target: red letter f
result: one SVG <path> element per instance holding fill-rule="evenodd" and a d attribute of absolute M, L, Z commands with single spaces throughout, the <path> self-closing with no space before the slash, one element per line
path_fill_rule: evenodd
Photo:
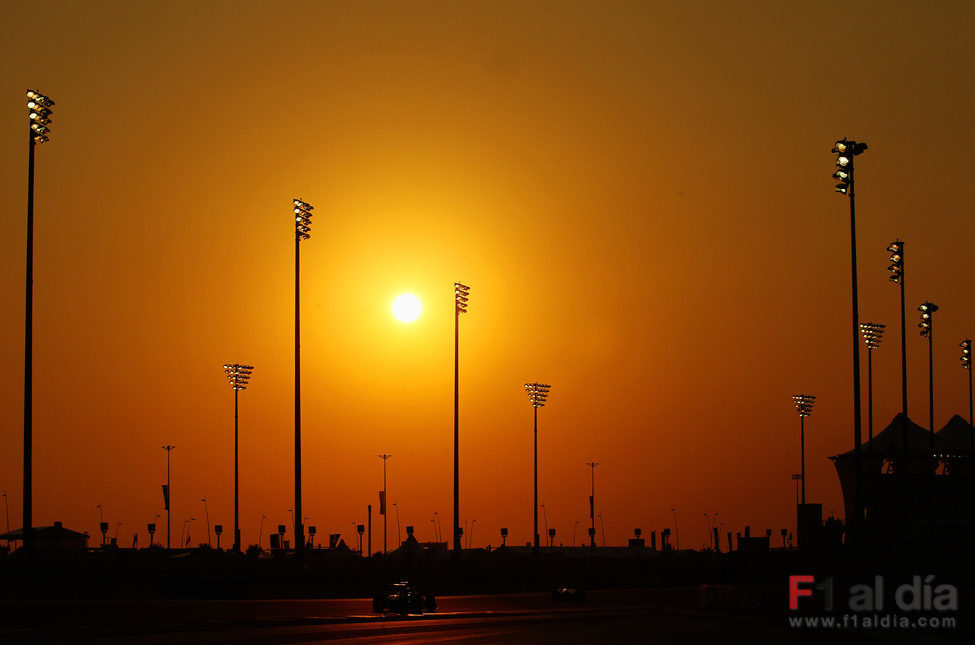
<path fill-rule="evenodd" d="M 810 584 L 814 582 L 814 576 L 810 575 L 793 575 L 789 577 L 789 606 L 790 610 L 798 610 L 798 598 L 801 596 L 806 597 L 812 595 L 812 589 L 799 589 L 799 583 L 808 583 Z"/>

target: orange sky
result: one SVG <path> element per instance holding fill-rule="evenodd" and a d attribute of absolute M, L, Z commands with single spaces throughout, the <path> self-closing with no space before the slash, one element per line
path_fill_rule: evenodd
<path fill-rule="evenodd" d="M 233 400 L 220 366 L 233 360 L 256 365 L 251 388 L 241 395 L 241 525 L 245 544 L 256 542 L 258 525 L 289 524 L 293 492 L 293 239 L 290 199 L 298 196 L 316 206 L 312 238 L 302 243 L 304 512 L 320 532 L 349 532 L 381 486 L 381 453 L 389 453 L 389 498 L 427 540 L 434 510 L 449 527 L 452 487 L 452 282 L 471 285 L 470 313 L 461 320 L 461 515 L 476 518 L 475 545 L 531 539 L 531 410 L 521 384 L 534 379 L 552 384 L 550 403 L 539 415 L 539 497 L 561 541 L 582 540 L 588 520 L 589 461 L 597 460 L 597 503 L 609 543 L 621 544 L 634 527 L 659 531 L 679 512 L 681 547 L 699 547 L 706 540 L 704 512 L 717 512 L 728 530 L 792 527 L 799 426 L 790 396 L 803 391 L 820 397 L 807 426 L 808 496 L 839 513 L 843 507 L 829 456 L 852 447 L 848 204 L 833 192 L 831 143 L 843 135 L 870 143 L 857 165 L 862 318 L 889 324 L 888 336 L 875 356 L 875 404 L 880 428 L 900 408 L 897 288 L 886 280 L 887 243 L 906 239 L 911 417 L 927 424 L 926 345 L 916 332 L 916 305 L 926 298 L 942 306 L 935 322 L 936 425 L 967 411 L 967 379 L 958 365 L 958 340 L 975 335 L 971 261 L 975 90 L 964 72 L 974 66 L 975 6 L 957 2 L 815 3 L 485 3 L 51 2 L 41 10 L 8 4 L 0 21 L 0 150 L 0 300 L 0 487 L 8 492 L 12 527 L 20 526 L 26 161 L 24 89 L 36 87 L 56 101 L 52 141 L 38 148 L 35 214 L 34 518 L 96 533 L 99 503 L 124 544 L 162 509 L 166 443 L 174 444 L 174 533 L 192 515 L 198 543 L 205 495 L 212 522 L 232 527 Z M 408 326 L 390 316 L 390 302 L 403 291 L 418 294 L 426 309 Z"/>

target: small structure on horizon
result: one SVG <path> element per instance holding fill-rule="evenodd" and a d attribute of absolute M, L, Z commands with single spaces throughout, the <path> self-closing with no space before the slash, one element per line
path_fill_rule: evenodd
<path fill-rule="evenodd" d="M 56 552 L 60 551 L 73 552 L 83 552 L 87 550 L 89 536 L 84 533 L 64 528 L 60 521 L 56 521 L 52 526 L 33 527 L 35 546 L 38 552 Z M 5 540 L 8 544 L 13 541 L 23 541 L 23 529 L 16 529 L 0 535 L 0 540 Z"/>

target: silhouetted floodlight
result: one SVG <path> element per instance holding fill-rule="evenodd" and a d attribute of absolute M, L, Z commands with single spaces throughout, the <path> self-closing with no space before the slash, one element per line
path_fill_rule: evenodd
<path fill-rule="evenodd" d="M 933 303 L 925 302 L 918 307 L 918 311 L 921 312 L 921 321 L 918 325 L 920 329 L 921 336 L 926 337 L 930 336 L 933 319 L 932 314 L 937 311 L 938 311 L 939 307 Z"/>
<path fill-rule="evenodd" d="M 454 282 L 455 307 L 454 390 L 454 432 L 453 455 L 454 459 L 453 470 L 454 475 L 453 484 L 453 531 L 452 538 L 454 554 L 459 557 L 462 546 L 460 524 L 459 493 L 459 322 L 460 314 L 467 312 L 470 287 L 458 282 Z"/>
<path fill-rule="evenodd" d="M 28 559 L 33 556 L 35 543 L 32 522 L 32 399 L 33 273 L 33 210 L 35 145 L 49 141 L 47 134 L 50 130 L 52 109 L 55 104 L 50 98 L 36 90 L 27 90 L 28 126 L 29 143 L 28 156 L 27 242 L 26 267 L 25 355 L 24 418 L 23 456 L 23 521 L 22 528 L 23 550 Z"/>
<path fill-rule="evenodd" d="M 893 283 L 900 283 L 903 278 L 903 273 L 904 263 L 903 258 L 904 244 L 901 240 L 897 240 L 889 245 L 887 249 L 891 254 L 890 259 L 891 264 L 889 265 L 888 270 L 891 274 L 889 278 Z"/>
<path fill-rule="evenodd" d="M 293 211 L 295 215 L 296 236 L 298 240 L 304 240 L 310 238 L 311 227 L 312 221 L 311 221 L 313 206 L 299 199 L 293 199 Z"/>
<path fill-rule="evenodd" d="M 50 138 L 46 135 L 50 132 L 51 116 L 54 102 L 48 97 L 35 90 L 27 90 L 26 94 L 27 98 L 27 105 L 29 112 L 29 117 L 31 137 L 31 141 L 36 144 L 47 142 Z"/>
<path fill-rule="evenodd" d="M 310 239 L 313 206 L 296 197 L 293 201 L 293 212 L 295 219 L 295 287 L 294 291 L 295 303 L 294 323 L 295 327 L 295 420 L 294 424 L 295 458 L 294 474 L 295 478 L 295 512 L 293 517 L 294 527 L 294 545 L 296 558 L 300 565 L 303 558 L 305 544 L 302 520 L 301 477 L 301 449 L 300 360 L 300 241 Z"/>
<path fill-rule="evenodd" d="M 455 293 L 455 304 L 457 313 L 466 313 L 469 299 L 469 287 L 460 283 L 454 283 Z"/>
<path fill-rule="evenodd" d="M 919 324 L 921 336 L 928 338 L 929 354 L 929 445 L 932 450 L 934 446 L 934 410 L 933 387 L 933 314 L 940 309 L 936 304 L 929 302 L 924 302 L 917 308 L 921 315 L 921 321 Z"/>
<path fill-rule="evenodd" d="M 879 347 L 886 325 L 878 323 L 866 322 L 859 325 L 862 337 L 869 350 L 875 350 Z"/>
<path fill-rule="evenodd" d="M 800 476 L 802 484 L 801 493 L 801 503 L 806 504 L 804 454 L 804 418 L 811 415 L 812 409 L 814 405 L 816 397 L 811 395 L 799 394 L 792 397 L 798 414 L 800 418 L 801 465 L 801 469 Z"/>
<path fill-rule="evenodd" d="M 839 181 L 834 189 L 849 198 L 850 212 L 851 252 L 852 354 L 853 417 L 854 479 L 853 486 L 854 510 L 853 517 L 848 519 L 848 535 L 855 539 L 859 537 L 859 533 L 864 515 L 864 502 L 862 476 L 862 447 L 860 378 L 859 318 L 855 202 L 855 158 L 867 150 L 867 144 L 844 138 L 835 142 L 831 152 L 837 154 L 836 167 L 833 177 Z"/>
<path fill-rule="evenodd" d="M 868 348 L 868 446 L 873 438 L 873 415 L 872 392 L 872 351 L 878 349 L 886 326 L 879 323 L 867 322 L 865 323 L 860 323 L 860 330 L 864 341 Z"/>
<path fill-rule="evenodd" d="M 254 369 L 252 365 L 235 364 L 224 364 L 223 368 L 228 380 L 234 391 L 234 537 L 233 554 L 240 554 L 239 504 L 239 471 L 238 448 L 238 392 L 246 389 Z"/>
<path fill-rule="evenodd" d="M 538 408 L 544 407 L 551 385 L 533 382 L 524 385 L 533 409 L 534 418 L 533 449 L 534 456 L 533 462 L 533 550 L 536 554 L 540 546 L 538 527 L 538 507 L 537 484 L 538 475 L 537 462 L 537 448 Z"/>

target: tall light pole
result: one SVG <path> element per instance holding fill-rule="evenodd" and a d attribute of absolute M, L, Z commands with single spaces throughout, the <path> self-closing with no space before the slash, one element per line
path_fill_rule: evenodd
<path fill-rule="evenodd" d="M 5 526 L 5 532 L 8 533 L 10 532 L 9 523 L 9 504 L 6 490 L 4 490 L 2 495 L 4 503 L 6 521 Z"/>
<path fill-rule="evenodd" d="M 459 319 L 460 315 L 467 312 L 469 296 L 469 287 L 458 282 L 454 282 L 455 298 L 454 388 L 454 470 L 453 493 L 453 548 L 458 556 L 461 551 L 461 544 L 459 506 Z"/>
<path fill-rule="evenodd" d="M 716 519 L 718 515 L 718 512 L 713 513 L 713 517 L 706 512 L 705 511 L 704 515 L 706 519 L 708 530 L 709 537 L 709 541 L 711 545 L 713 551 L 715 547 L 714 534 L 713 530 L 717 523 Z"/>
<path fill-rule="evenodd" d="M 929 446 L 933 451 L 934 445 L 934 410 L 933 387 L 933 313 L 939 310 L 938 306 L 929 302 L 924 302 L 917 308 L 921 313 L 921 321 L 919 324 L 921 336 L 928 338 L 929 354 Z"/>
<path fill-rule="evenodd" d="M 261 548 L 263 529 L 263 523 L 266 518 L 266 514 L 262 514 L 260 519 L 259 530 L 259 536 L 258 545 L 259 551 Z"/>
<path fill-rule="evenodd" d="M 295 552 L 297 561 L 301 564 L 304 548 L 304 533 L 301 521 L 302 516 L 301 507 L 301 420 L 300 397 L 300 241 L 310 239 L 312 210 L 313 206 L 295 197 L 293 201 L 293 211 L 295 219 L 295 313 L 294 317 L 295 327 L 295 482 L 295 512 L 293 516 L 294 527 Z"/>
<path fill-rule="evenodd" d="M 886 326 L 879 323 L 867 322 L 865 323 L 860 323 L 860 330 L 864 341 L 868 348 L 868 444 L 873 440 L 873 412 L 872 389 L 872 354 L 874 350 L 878 349 Z M 872 446 L 870 448 L 872 452 Z"/>
<path fill-rule="evenodd" d="M 35 90 L 27 90 L 28 128 L 29 153 L 28 158 L 27 236 L 26 274 L 25 358 L 24 417 L 23 478 L 23 525 L 22 532 L 24 553 L 31 558 L 34 553 L 34 539 L 32 523 L 32 325 L 33 303 L 33 213 L 35 148 L 37 144 L 47 142 L 49 129 L 54 102 L 48 97 Z"/>
<path fill-rule="evenodd" d="M 393 506 L 396 513 L 397 523 L 397 527 L 398 545 L 402 545 L 401 533 L 400 528 L 401 528 L 398 507 L 397 503 L 393 502 Z"/>
<path fill-rule="evenodd" d="M 867 150 L 867 143 L 844 139 L 835 142 L 832 152 L 837 154 L 836 164 L 837 168 L 833 176 L 838 182 L 835 187 L 836 192 L 849 196 L 850 212 L 852 295 L 853 402 L 854 460 L 854 501 L 855 517 L 851 527 L 854 534 L 859 535 L 859 530 L 864 514 L 864 507 L 862 477 L 860 368 L 858 329 L 859 320 L 858 305 L 857 251 L 856 238 L 854 174 L 854 158 Z"/>
<path fill-rule="evenodd" d="M 975 458 L 975 415 L 973 415 L 973 384 L 971 364 L 971 353 L 972 343 L 971 339 L 965 339 L 959 344 L 962 349 L 961 366 L 968 372 L 969 388 L 969 421 L 970 427 L 969 431 L 970 443 L 970 459 Z"/>
<path fill-rule="evenodd" d="M 675 525 L 675 551 L 679 551 L 679 538 L 678 521 L 676 509 L 675 507 L 670 509 L 673 513 Z"/>
<path fill-rule="evenodd" d="M 538 527 L 538 503 L 537 486 L 538 480 L 537 457 L 538 453 L 537 446 L 538 412 L 539 408 L 544 406 L 551 386 L 533 381 L 524 385 L 533 409 L 534 420 L 533 459 L 533 523 L 533 549 L 536 554 L 540 546 Z"/>
<path fill-rule="evenodd" d="M 387 511 L 386 507 L 387 501 L 387 489 L 386 466 L 386 461 L 392 456 L 389 454 L 381 454 L 377 456 L 382 459 L 383 467 L 383 487 L 380 502 L 380 512 L 383 516 L 383 550 L 384 556 L 387 552 Z"/>
<path fill-rule="evenodd" d="M 238 447 L 238 392 L 246 389 L 254 369 L 251 365 L 234 363 L 223 365 L 224 372 L 234 392 L 234 540 L 233 553 L 238 556 L 240 552 L 239 503 L 239 470 Z"/>
<path fill-rule="evenodd" d="M 205 513 L 205 518 L 207 525 L 207 529 L 208 541 L 207 543 L 208 547 L 211 546 L 211 527 L 209 519 L 208 511 L 208 507 L 206 498 L 205 497 L 201 499 L 201 501 L 204 507 Z"/>
<path fill-rule="evenodd" d="M 591 468 L 591 494 L 589 500 L 591 525 L 589 533 L 590 535 L 590 546 L 594 549 L 596 545 L 595 542 L 595 531 L 594 492 L 595 468 L 600 464 L 597 462 L 588 462 L 585 464 Z"/>
<path fill-rule="evenodd" d="M 167 481 L 164 498 L 165 505 L 165 509 L 167 513 L 167 549 L 171 549 L 171 510 L 172 502 L 171 479 L 171 470 L 170 466 L 171 460 L 171 451 L 176 447 L 173 445 L 165 445 L 161 447 L 166 451 L 167 471 Z"/>
<path fill-rule="evenodd" d="M 543 514 L 543 518 L 545 527 L 545 536 L 549 536 L 549 530 L 547 518 L 547 511 L 543 502 L 540 506 L 542 510 Z M 548 538 L 550 542 L 549 546 L 551 547 L 551 537 Z"/>
<path fill-rule="evenodd" d="M 798 414 L 800 419 L 801 469 L 800 477 L 801 483 L 801 504 L 806 505 L 806 487 L 804 449 L 804 418 L 811 415 L 812 409 L 814 405 L 816 397 L 811 395 L 799 394 L 792 397 Z"/>
<path fill-rule="evenodd" d="M 972 343 L 971 339 L 965 339 L 959 344 L 962 349 L 961 366 L 968 372 L 969 378 L 969 421 L 970 425 L 975 425 L 975 418 L 973 418 L 973 398 L 972 381 L 971 358 L 971 351 Z M 970 434 L 975 440 L 975 432 Z M 975 454 L 974 450 L 972 454 Z"/>
<path fill-rule="evenodd" d="M 906 341 L 905 275 L 904 254 L 904 242 L 898 239 L 889 245 L 887 249 L 890 254 L 890 263 L 888 270 L 891 274 L 889 278 L 891 282 L 899 285 L 900 297 L 901 332 L 902 402 L 902 413 L 905 418 L 904 429 L 904 444 L 907 445 L 907 425 L 906 420 L 908 413 Z"/>

